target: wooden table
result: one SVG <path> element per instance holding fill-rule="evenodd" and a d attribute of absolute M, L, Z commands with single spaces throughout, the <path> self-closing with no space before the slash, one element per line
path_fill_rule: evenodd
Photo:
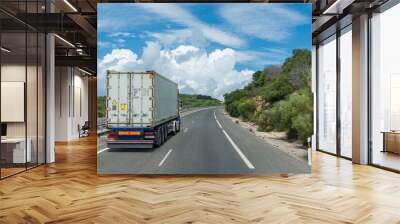
<path fill-rule="evenodd" d="M 383 151 L 381 152 L 390 152 L 398 154 L 400 154 L 400 131 L 385 131 L 380 133 L 383 133 Z"/>

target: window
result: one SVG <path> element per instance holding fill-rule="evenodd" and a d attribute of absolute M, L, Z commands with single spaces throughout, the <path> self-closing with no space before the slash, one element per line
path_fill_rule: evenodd
<path fill-rule="evenodd" d="M 332 153 L 336 153 L 336 83 L 336 36 L 333 35 L 319 45 L 318 52 L 318 109 L 318 148 L 321 150 Z"/>
<path fill-rule="evenodd" d="M 341 30 L 340 43 L 340 103 L 340 154 L 345 157 L 352 158 L 352 34 L 351 25 L 342 30 Z"/>
<path fill-rule="evenodd" d="M 393 169 L 400 170 L 400 105 L 399 101 L 400 93 L 400 67 L 399 58 L 400 46 L 399 42 L 400 38 L 400 33 L 398 27 L 398 21 L 400 21 L 400 4 L 399 4 L 379 14 L 375 14 L 371 19 L 371 61 L 372 70 L 371 73 L 371 109 L 370 113 L 371 125 L 372 152 L 370 156 L 372 157 L 372 163 L 378 165 Z"/>

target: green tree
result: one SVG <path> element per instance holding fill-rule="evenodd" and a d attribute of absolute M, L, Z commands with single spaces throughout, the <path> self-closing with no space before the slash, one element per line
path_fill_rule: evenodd
<path fill-rule="evenodd" d="M 283 75 L 279 75 L 271 79 L 270 81 L 265 87 L 262 91 L 261 95 L 265 101 L 273 103 L 275 102 L 283 99 L 288 95 L 293 92 L 294 89 L 287 76 Z"/>
<path fill-rule="evenodd" d="M 282 67 L 282 72 L 288 76 L 288 78 L 293 86 L 297 87 L 301 87 L 302 85 L 306 84 L 308 75 L 309 75 L 311 67 L 311 53 L 309 50 L 301 49 L 297 49 L 293 50 L 293 56 L 289 58 L 286 59 Z"/>
<path fill-rule="evenodd" d="M 252 86 L 256 87 L 260 87 L 264 85 L 265 81 L 265 75 L 262 71 L 258 71 L 254 73 L 253 76 Z"/>

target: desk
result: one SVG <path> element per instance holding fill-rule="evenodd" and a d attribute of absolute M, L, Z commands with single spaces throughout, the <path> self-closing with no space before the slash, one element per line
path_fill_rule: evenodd
<path fill-rule="evenodd" d="M 31 139 L 28 138 L 26 142 L 28 143 L 26 149 L 26 153 L 25 150 L 25 138 L 4 138 L 6 139 L 1 139 L 2 151 L 1 153 L 3 158 L 1 159 L 5 159 L 7 164 L 8 163 L 15 163 L 13 164 L 31 162 Z"/>
<path fill-rule="evenodd" d="M 383 151 L 381 152 L 390 152 L 398 154 L 400 154 L 400 131 L 385 131 L 387 132 L 382 132 L 383 134 Z"/>

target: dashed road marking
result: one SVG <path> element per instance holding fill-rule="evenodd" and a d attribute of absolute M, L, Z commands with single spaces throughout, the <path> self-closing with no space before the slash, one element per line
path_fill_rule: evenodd
<path fill-rule="evenodd" d="M 105 151 L 109 150 L 109 148 L 105 148 L 100 150 L 96 153 L 99 154 Z"/>
<path fill-rule="evenodd" d="M 161 167 L 167 158 L 173 150 L 174 149 L 170 149 L 160 162 L 158 165 L 158 167 Z"/>

